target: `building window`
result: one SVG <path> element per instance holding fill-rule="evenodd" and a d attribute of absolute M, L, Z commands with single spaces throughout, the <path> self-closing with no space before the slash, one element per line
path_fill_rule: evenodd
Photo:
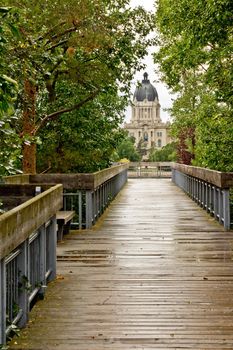
<path fill-rule="evenodd" d="M 149 108 L 148 113 L 148 119 L 151 119 L 151 112 Z"/>
<path fill-rule="evenodd" d="M 157 132 L 157 137 L 162 137 L 162 132 Z"/>
<path fill-rule="evenodd" d="M 148 133 L 146 131 L 144 134 L 144 141 L 148 141 Z"/>
<path fill-rule="evenodd" d="M 140 131 L 138 133 L 140 139 L 141 135 L 141 132 Z"/>
<path fill-rule="evenodd" d="M 163 146 L 162 145 L 161 139 L 158 139 L 158 146 L 159 148 Z"/>
<path fill-rule="evenodd" d="M 153 138 L 153 131 L 151 131 L 151 138 Z"/>

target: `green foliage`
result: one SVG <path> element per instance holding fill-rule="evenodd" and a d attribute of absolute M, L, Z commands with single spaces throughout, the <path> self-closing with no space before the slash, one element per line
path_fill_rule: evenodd
<path fill-rule="evenodd" d="M 10 55 L 6 55 L 9 71 L 13 72 L 20 82 L 18 104 L 19 114 L 24 117 L 23 110 L 27 110 L 31 123 L 34 127 L 29 131 L 33 143 L 33 136 L 40 135 L 42 143 L 40 150 L 39 169 L 44 169 L 46 163 L 50 162 L 53 169 L 64 169 L 64 162 L 60 163 L 60 148 L 66 156 L 67 170 L 76 169 L 77 163 L 73 159 L 79 159 L 80 169 L 86 169 L 86 161 L 87 157 L 93 158 L 93 168 L 107 164 L 118 134 L 116 124 L 112 123 L 112 142 L 108 131 L 107 140 L 98 136 L 98 131 L 95 130 L 97 126 L 101 128 L 101 123 L 110 123 L 109 106 L 105 103 L 100 102 L 104 95 L 112 101 L 112 89 L 117 89 L 123 97 L 129 96 L 130 82 L 135 72 L 143 66 L 140 60 L 147 54 L 146 48 L 153 40 L 147 37 L 153 27 L 153 16 L 145 11 L 142 7 L 131 9 L 128 1 L 117 0 L 73 0 L 51 1 L 43 0 L 39 1 L 31 0 L 3 0 L 4 6 L 15 6 L 19 9 L 20 19 L 20 41 L 9 37 L 9 41 L 11 46 Z M 29 81 L 36 89 L 35 96 L 28 101 L 36 100 L 36 109 L 27 102 L 27 93 L 24 88 L 24 81 Z M 115 93 L 113 108 L 117 105 L 116 111 L 119 112 L 118 98 Z M 42 159 L 42 154 L 47 155 L 43 150 L 50 151 L 48 162 Z M 22 135 L 27 135 L 28 131 L 23 122 Z M 67 123 L 68 119 L 72 120 L 73 128 Z M 97 103 L 101 107 L 99 113 L 97 109 Z M 85 124 L 87 131 L 82 133 Z M 89 135 L 96 132 L 97 136 Z M 67 86 L 72 86 L 72 91 Z M 90 115 L 86 115 L 89 109 Z M 96 118 L 101 115 L 100 120 Z"/>
<path fill-rule="evenodd" d="M 115 161 L 118 161 L 125 158 L 133 162 L 139 161 L 141 160 L 141 156 L 140 155 L 136 149 L 134 143 L 135 142 L 134 138 L 133 138 L 126 135 L 122 141 L 118 146 L 116 150 Z"/>
<path fill-rule="evenodd" d="M 175 161 L 177 160 L 177 156 L 176 151 L 177 147 L 175 143 L 174 142 L 170 143 L 160 149 L 152 149 L 149 155 L 149 161 L 152 162 L 162 162 L 171 161 Z"/>
<path fill-rule="evenodd" d="M 41 143 L 38 147 L 38 171 L 63 172 L 90 172 L 110 166 L 113 152 L 123 136 L 119 126 L 123 119 L 123 113 L 126 102 L 124 98 L 118 97 L 116 89 L 109 89 L 107 93 L 100 94 L 94 101 L 90 102 L 77 111 L 68 114 L 64 114 L 57 119 L 49 123 L 46 128 L 40 132 Z M 58 85 L 61 90 L 66 89 L 67 93 L 76 94 L 78 90 L 73 88 L 73 85 L 65 85 L 63 82 Z"/>
<path fill-rule="evenodd" d="M 9 350 L 9 346 L 7 345 L 1 345 L 0 343 L 0 350 Z"/>
<path fill-rule="evenodd" d="M 231 58 L 233 46 L 232 31 L 232 2 L 229 0 L 205 0 L 181 0 L 174 2 L 170 0 L 159 0 L 156 18 L 157 26 L 160 32 L 161 49 L 155 59 L 158 59 L 167 82 L 171 87 L 180 90 L 185 76 L 187 77 L 189 72 L 196 70 L 196 74 L 200 74 L 206 84 L 213 86 L 215 90 L 218 90 L 218 97 L 222 97 L 225 101 L 229 99 L 232 104 L 231 83 L 233 69 L 231 62 Z"/>
<path fill-rule="evenodd" d="M 59 78 L 79 83 L 79 86 L 83 88 L 83 95 L 104 87 L 110 83 L 118 81 L 122 91 L 128 92 L 134 72 L 142 67 L 141 60 L 146 53 L 146 47 L 152 42 L 147 37 L 153 27 L 152 16 L 141 8 L 131 9 L 128 5 L 129 1 L 124 1 L 84 0 L 66 0 L 49 2 L 45 0 L 37 1 L 26 0 L 22 1 L 14 0 L 4 0 L 4 4 L 18 6 L 21 14 L 21 32 L 22 38 L 14 48 L 13 55 L 15 59 L 19 61 L 19 68 L 17 73 L 23 72 L 24 77 L 29 75 L 39 87 L 44 82 L 50 96 L 50 102 L 53 102 L 56 85 Z M 22 71 L 22 62 L 25 69 Z"/>
<path fill-rule="evenodd" d="M 233 134 L 232 123 L 232 109 L 233 105 L 232 82 L 233 77 L 232 54 L 233 45 L 232 26 L 232 2 L 228 0 L 200 0 L 179 0 L 175 2 L 168 0 L 159 0 L 156 18 L 156 24 L 158 29 L 161 48 L 155 56 L 155 61 L 159 64 L 163 79 L 173 91 L 179 93 L 171 112 L 173 119 L 172 132 L 183 150 L 193 159 L 193 164 L 224 171 L 233 170 L 232 147 Z M 184 162 L 181 156 L 180 161 Z"/>
<path fill-rule="evenodd" d="M 15 127 L 17 119 L 15 115 L 14 104 L 16 97 L 18 87 L 17 82 L 8 75 L 5 74 L 7 67 L 7 63 L 5 59 L 9 45 L 7 38 L 9 35 L 17 40 L 19 36 L 17 29 L 14 24 L 17 16 L 17 13 L 10 8 L 4 8 L 0 7 L 0 54 L 1 58 L 0 65 L 0 176 L 10 174 L 15 174 L 17 171 L 17 161 L 20 156 L 20 149 L 21 141 L 16 132 Z"/>
<path fill-rule="evenodd" d="M 196 130 L 195 160 L 194 160 L 193 164 L 221 171 L 226 171 L 233 172 L 233 121 L 231 109 L 225 105 L 218 104 L 213 96 L 205 95 L 207 96 L 203 96 L 202 102 L 197 112 L 198 118 Z"/>

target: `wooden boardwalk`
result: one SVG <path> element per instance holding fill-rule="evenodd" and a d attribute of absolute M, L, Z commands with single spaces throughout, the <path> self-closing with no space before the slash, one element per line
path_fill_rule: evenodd
<path fill-rule="evenodd" d="M 32 311 L 28 327 L 21 332 L 20 338 L 13 338 L 11 349 L 44 350 L 96 350 L 167 349 L 217 350 L 233 349 L 233 232 L 227 232 L 167 179 L 131 179 L 109 208 L 103 219 L 91 230 L 81 233 L 73 232 L 58 246 L 58 279 L 49 285 L 45 300 L 38 302 Z"/>

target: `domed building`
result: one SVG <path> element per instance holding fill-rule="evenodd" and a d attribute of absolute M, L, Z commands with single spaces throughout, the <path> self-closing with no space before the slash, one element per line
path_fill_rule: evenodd
<path fill-rule="evenodd" d="M 143 160 L 148 160 L 150 150 L 155 148 L 159 149 L 171 142 L 169 134 L 170 123 L 163 123 L 160 117 L 160 105 L 159 100 L 158 93 L 155 87 L 151 84 L 147 73 L 144 73 L 144 78 L 141 83 L 139 87 L 137 87 L 133 97 L 132 112 L 130 123 L 125 123 L 124 128 L 129 131 L 129 136 L 134 137 L 136 146 L 142 151 L 143 155 Z"/>

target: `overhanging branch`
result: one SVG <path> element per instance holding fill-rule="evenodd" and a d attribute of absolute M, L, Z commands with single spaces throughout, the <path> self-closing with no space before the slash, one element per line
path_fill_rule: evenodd
<path fill-rule="evenodd" d="M 72 112 L 70 111 L 76 110 L 82 107 L 83 105 L 92 100 L 99 94 L 100 90 L 97 90 L 80 102 L 68 108 L 61 109 L 48 115 L 44 116 L 44 118 L 43 118 L 35 129 L 35 136 L 38 132 L 48 121 L 56 119 L 59 116 L 65 113 Z"/>
<path fill-rule="evenodd" d="M 60 46 L 63 45 L 68 42 L 68 39 L 65 39 L 47 48 L 47 51 L 55 49 L 55 48 Z"/>

